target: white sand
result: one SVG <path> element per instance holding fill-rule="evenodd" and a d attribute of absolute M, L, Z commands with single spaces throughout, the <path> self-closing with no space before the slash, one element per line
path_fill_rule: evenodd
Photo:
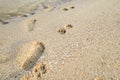
<path fill-rule="evenodd" d="M 37 11 L 36 14 L 24 18 L 22 17 L 7 20 L 11 22 L 8 24 L 0 24 L 0 61 L 0 74 L 1 80 L 7 79 L 8 80 L 20 80 L 18 79 L 25 80 L 34 80 L 37 78 L 30 77 L 35 73 L 31 73 L 33 69 L 29 70 L 25 70 L 20 68 L 17 64 L 16 60 L 16 56 L 19 52 L 20 47 L 25 45 L 26 43 L 30 43 L 35 40 L 42 42 L 45 48 L 44 52 L 43 52 L 38 61 L 36 61 L 36 65 L 41 63 L 45 64 L 45 68 L 39 70 L 41 70 L 40 75 L 37 76 L 38 80 L 94 80 L 120 80 L 120 0 L 78 0 L 70 2 L 57 7 L 52 10 L 48 11 L 45 10 L 41 11 Z M 66 24 L 70 24 L 74 27 L 67 29 L 65 27 Z M 67 8 L 69 10 L 65 11 L 64 12 L 63 8 Z M 28 52 L 33 48 L 28 48 Z M 70 7 L 74 6 L 75 8 L 74 9 L 70 8 Z M 62 28 L 64 30 L 57 31 Z M 64 32 L 61 35 L 60 32 Z M 21 78 L 23 76 L 25 78 Z M 63 31 L 65 30 L 66 32 Z M 43 70 L 48 70 L 46 71 Z"/>

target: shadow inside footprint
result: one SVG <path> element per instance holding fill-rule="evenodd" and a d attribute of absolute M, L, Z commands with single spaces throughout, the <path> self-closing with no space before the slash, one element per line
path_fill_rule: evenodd
<path fill-rule="evenodd" d="M 32 20 L 29 22 L 28 23 L 27 28 L 28 26 L 28 30 L 29 32 L 33 31 L 37 20 L 35 19 L 33 20 Z"/>

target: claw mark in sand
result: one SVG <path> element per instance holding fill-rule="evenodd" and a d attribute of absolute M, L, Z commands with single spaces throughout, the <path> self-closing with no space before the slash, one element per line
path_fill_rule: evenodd
<path fill-rule="evenodd" d="M 74 28 L 73 27 L 73 25 L 69 24 L 68 24 L 63 27 L 66 29 Z"/>
<path fill-rule="evenodd" d="M 66 33 L 66 30 L 64 28 L 60 28 L 56 30 L 58 31 L 57 32 L 62 35 Z"/>
<path fill-rule="evenodd" d="M 45 47 L 44 46 L 41 42 L 37 41 L 33 41 L 24 45 L 23 46 L 18 53 L 16 59 L 17 62 L 22 69 L 27 70 L 31 69 L 40 57 L 44 51 Z"/>
<path fill-rule="evenodd" d="M 68 8 L 61 8 L 62 11 L 68 11 L 70 9 L 74 9 L 76 7 L 72 6 Z"/>

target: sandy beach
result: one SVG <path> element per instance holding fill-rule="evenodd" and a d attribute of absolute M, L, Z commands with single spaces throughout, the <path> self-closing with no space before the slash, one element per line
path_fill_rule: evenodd
<path fill-rule="evenodd" d="M 52 0 L 40 0 L 42 1 L 36 0 L 27 0 L 23 1 L 18 0 L 19 6 L 16 2 L 16 0 L 13 0 L 13 2 L 9 2 L 9 0 L 0 0 L 0 10 L 1 8 L 0 15 L 0 80 L 120 80 L 120 0 Z M 13 5 L 12 6 L 8 5 L 6 9 L 4 5 L 8 3 Z"/>

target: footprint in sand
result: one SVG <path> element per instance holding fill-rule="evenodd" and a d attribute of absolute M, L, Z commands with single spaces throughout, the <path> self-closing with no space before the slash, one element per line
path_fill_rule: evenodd
<path fill-rule="evenodd" d="M 44 73 L 45 74 L 47 72 L 46 65 L 42 63 L 40 64 L 35 65 L 35 66 L 32 71 L 33 74 L 36 79 L 40 79 Z"/>
<path fill-rule="evenodd" d="M 5 21 L 1 19 L 0 18 L 0 22 L 3 24 L 8 24 L 10 22 Z"/>
<path fill-rule="evenodd" d="M 34 19 L 29 21 L 28 22 L 26 25 L 28 33 L 29 32 L 33 31 L 35 27 L 36 21 L 38 20 Z"/>
<path fill-rule="evenodd" d="M 44 10 L 48 12 L 51 11 L 55 8 L 54 6 L 46 5 L 42 4 Z"/>
<path fill-rule="evenodd" d="M 68 24 L 63 27 L 66 29 L 74 28 L 73 27 L 73 25 L 69 24 Z"/>
<path fill-rule="evenodd" d="M 56 7 L 51 6 L 47 6 L 49 7 L 44 10 L 48 12 L 51 11 Z"/>
<path fill-rule="evenodd" d="M 27 17 L 29 15 L 27 13 L 21 12 L 17 12 L 15 13 L 9 13 L 8 15 L 12 17 L 14 16 Z"/>
<path fill-rule="evenodd" d="M 44 74 L 46 74 L 47 70 L 46 65 L 42 63 L 38 63 L 40 64 L 36 64 L 32 70 L 32 71 L 25 74 L 19 79 L 22 80 L 29 80 L 27 79 L 32 80 L 37 80 L 41 79 Z"/>
<path fill-rule="evenodd" d="M 64 28 L 60 28 L 56 30 L 58 31 L 57 32 L 62 35 L 66 33 L 66 30 Z"/>
<path fill-rule="evenodd" d="M 71 5 L 70 9 L 74 9 L 76 7 L 72 6 Z"/>
<path fill-rule="evenodd" d="M 74 9 L 76 7 L 72 6 L 68 8 L 61 8 L 62 11 L 68 11 L 70 9 Z"/>
<path fill-rule="evenodd" d="M 69 24 L 65 25 L 63 28 L 59 28 L 58 27 L 57 32 L 62 35 L 65 34 L 68 29 L 73 28 L 73 26 L 74 25 Z"/>
<path fill-rule="evenodd" d="M 34 41 L 30 42 L 22 46 L 22 47 L 18 53 L 16 57 L 16 60 L 18 64 L 22 69 L 26 70 L 30 70 L 34 65 L 40 57 L 44 51 L 45 47 L 44 46 L 41 42 L 37 41 Z"/>
<path fill-rule="evenodd" d="M 66 8 L 62 8 L 61 10 L 64 11 L 68 11 L 70 9 Z"/>
<path fill-rule="evenodd" d="M 32 15 L 33 15 L 36 13 L 34 12 L 29 13 Z"/>

